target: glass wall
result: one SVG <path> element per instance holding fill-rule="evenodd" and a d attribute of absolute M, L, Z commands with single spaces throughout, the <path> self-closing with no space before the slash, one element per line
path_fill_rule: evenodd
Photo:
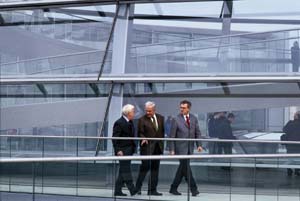
<path fill-rule="evenodd" d="M 235 119 L 231 125 L 235 136 L 239 139 L 256 140 L 280 140 L 284 126 L 289 120 L 293 120 L 293 116 L 299 107 L 300 100 L 298 95 L 299 87 L 297 83 L 211 83 L 197 82 L 175 83 L 149 82 L 146 83 L 104 84 L 53 84 L 1 85 L 1 134 L 6 135 L 75 136 L 87 136 L 91 137 L 112 135 L 112 125 L 121 115 L 121 105 L 116 106 L 121 103 L 116 101 L 122 100 L 122 105 L 129 103 L 134 105 L 136 109 L 136 114 L 134 122 L 137 128 L 137 119 L 144 115 L 144 105 L 146 101 L 155 101 L 157 112 L 165 116 L 165 137 L 169 137 L 171 120 L 179 114 L 179 102 L 186 99 L 192 102 L 191 113 L 197 117 L 203 138 L 215 137 L 209 133 L 209 122 L 217 112 L 224 112 L 224 118 L 230 113 L 234 113 Z M 54 151 L 69 151 L 72 156 L 78 148 L 77 140 L 67 139 L 48 139 L 47 144 L 40 139 L 19 139 L 13 139 L 15 142 L 6 145 L 6 149 L 26 150 L 30 151 L 36 149 L 38 156 L 45 145 Z M 80 142 L 79 149 L 87 150 L 91 154 L 95 151 L 97 141 L 93 138 L 84 143 Z M 254 146 L 258 151 L 253 150 L 251 146 L 243 145 L 249 147 L 242 153 L 259 153 L 260 148 Z M 283 150 L 277 148 L 264 151 L 270 153 L 285 152 Z M 112 153 L 105 145 L 102 150 Z M 11 139 L 2 140 L 3 146 Z M 238 145 L 236 153 L 241 153 Z"/>
<path fill-rule="evenodd" d="M 299 157 L 286 157 L 287 146 L 279 141 L 284 133 L 283 128 L 290 120 L 294 120 L 294 114 L 300 110 L 299 79 L 300 6 L 298 0 L 274 1 L 269 0 L 169 2 L 132 1 L 128 2 L 86 2 L 80 5 L 70 1 L 55 5 L 37 6 L 44 1 L 37 1 L 29 7 L 4 9 L 4 3 L 29 4 L 18 0 L 7 0 L 0 3 L 0 168 L 0 193 L 9 192 L 4 196 L 16 196 L 9 193 L 31 193 L 30 200 L 48 195 L 89 196 L 106 199 L 120 199 L 112 194 L 119 166 L 116 159 L 88 160 L 77 161 L 78 157 L 112 157 L 114 153 L 111 139 L 114 122 L 121 117 L 122 105 L 134 104 L 136 112 L 134 123 L 135 128 L 139 118 L 145 114 L 144 105 L 146 101 L 155 101 L 158 114 L 164 115 L 165 137 L 163 158 L 161 164 L 159 188 L 164 197 L 147 196 L 146 180 L 141 195 L 134 196 L 136 200 L 250 200 L 299 200 Z M 191 165 L 200 193 L 200 198 L 191 196 L 187 182 L 178 190 L 184 194 L 177 197 L 169 194 L 169 189 L 178 164 L 178 159 L 168 159 L 170 143 L 170 126 L 172 119 L 179 114 L 179 102 L 185 99 L 192 102 L 191 112 L 196 117 L 200 127 L 203 152 L 192 155 Z M 234 121 L 230 125 L 234 139 L 230 141 L 214 134 L 211 130 L 211 122 L 216 118 L 228 119 L 228 115 L 235 115 Z M 76 157 L 74 161 L 15 163 L 1 163 L 5 159 L 46 158 L 60 158 Z M 137 177 L 141 160 L 132 160 L 133 179 Z M 230 145 L 230 154 L 224 152 L 220 147 Z M 133 156 L 140 156 L 139 146 Z M 140 139 L 135 138 L 137 146 Z"/>
<path fill-rule="evenodd" d="M 178 165 L 178 160 L 161 160 L 162 167 L 160 171 L 158 190 L 164 194 L 161 196 L 151 196 L 147 195 L 147 181 L 144 182 L 144 186 L 140 194 L 134 196 L 130 196 L 129 192 L 123 188 L 123 192 L 128 196 L 114 196 L 114 182 L 118 173 L 118 164 L 114 161 L 100 161 L 94 164 L 94 161 L 76 162 L 19 163 L 9 163 L 2 166 L 1 182 L 2 190 L 8 193 L 2 193 L 2 199 L 7 200 L 11 197 L 21 196 L 28 201 L 50 199 L 69 199 L 76 200 L 80 198 L 76 196 L 82 196 L 80 200 L 84 199 L 101 200 L 99 199 L 114 200 L 122 200 L 126 199 L 137 200 L 196 200 L 203 199 L 209 201 L 221 199 L 226 201 L 245 200 L 289 200 L 293 201 L 299 199 L 299 181 L 296 176 L 286 177 L 286 168 L 294 167 L 297 163 L 285 164 L 286 160 L 279 158 L 247 158 L 247 164 L 241 164 L 236 161 L 232 163 L 227 163 L 217 158 L 214 163 L 200 159 L 191 161 L 193 175 L 197 183 L 200 194 L 196 198 L 188 191 L 189 187 L 184 181 L 177 190 L 183 195 L 175 196 L 168 193 Z M 133 179 L 136 179 L 139 169 L 140 161 L 134 159 L 131 163 Z M 30 193 L 34 196 L 27 197 L 22 193 Z"/>
<path fill-rule="evenodd" d="M 121 6 L 107 5 L 76 7 L 66 7 L 51 9 L 41 9 L 6 11 L 1 11 L 1 16 L 4 22 L 0 29 L 1 33 L 0 59 L 2 76 L 7 75 L 28 75 L 32 76 L 51 75 L 66 75 L 70 76 L 88 74 L 97 78 L 99 73 L 104 76 L 112 75 L 117 76 L 123 73 L 147 75 L 145 74 L 176 74 L 180 73 L 201 75 L 212 74 L 225 74 L 245 76 L 251 74 L 271 75 L 276 74 L 291 74 L 299 71 L 298 59 L 292 56 L 292 48 L 295 42 L 299 42 L 299 17 L 297 7 L 297 0 L 290 0 L 290 4 L 284 6 L 289 12 L 281 10 L 282 2 L 271 4 L 267 2 L 249 1 L 225 3 L 221 1 L 203 2 L 157 3 L 132 4 L 126 8 Z M 123 67 L 113 65 L 113 60 L 120 60 L 125 63 Z M 115 43 L 115 50 L 124 45 L 124 50 L 112 51 Z M 125 17 L 129 21 L 117 19 L 116 15 Z M 264 4 L 260 10 L 253 9 Z M 13 47 L 9 44 L 18 44 Z"/>
<path fill-rule="evenodd" d="M 25 75 L 48 74 L 60 75 L 63 74 L 82 74 L 99 73 L 101 61 L 102 62 L 111 32 L 113 19 L 115 15 L 115 5 L 102 6 L 72 7 L 53 9 L 25 10 L 1 12 L 2 18 L 5 24 L 1 28 L 1 46 L 0 50 L 1 58 L 1 75 Z M 107 57 L 109 59 L 111 54 L 110 52 Z M 11 44 L 18 44 L 12 46 Z"/>

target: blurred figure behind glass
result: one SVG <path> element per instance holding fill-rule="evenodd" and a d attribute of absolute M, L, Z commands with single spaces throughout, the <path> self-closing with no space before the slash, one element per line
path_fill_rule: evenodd
<path fill-rule="evenodd" d="M 296 40 L 291 48 L 291 57 L 293 69 L 292 68 L 293 72 L 297 72 L 299 71 L 300 59 L 300 53 L 298 40 L 297 42 Z"/>
<path fill-rule="evenodd" d="M 281 140 L 284 141 L 300 141 L 300 111 L 299 111 L 294 114 L 294 120 L 290 120 L 283 128 L 283 131 L 285 134 L 281 136 Z M 293 154 L 300 153 L 300 145 L 298 144 L 286 144 L 287 153 Z M 293 170 L 289 168 L 286 173 L 290 176 L 293 174 Z M 295 169 L 295 175 L 300 176 L 300 169 Z"/>

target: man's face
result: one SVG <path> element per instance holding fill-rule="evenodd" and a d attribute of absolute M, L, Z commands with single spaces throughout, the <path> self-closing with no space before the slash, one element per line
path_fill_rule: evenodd
<path fill-rule="evenodd" d="M 189 113 L 190 109 L 188 106 L 188 104 L 180 104 L 180 113 L 183 115 L 187 115 Z"/>
<path fill-rule="evenodd" d="M 127 117 L 129 120 L 133 120 L 135 115 L 135 110 L 134 109 L 128 113 Z"/>
<path fill-rule="evenodd" d="M 151 106 L 146 106 L 145 109 L 146 116 L 150 118 L 154 116 L 155 112 L 155 107 Z"/>

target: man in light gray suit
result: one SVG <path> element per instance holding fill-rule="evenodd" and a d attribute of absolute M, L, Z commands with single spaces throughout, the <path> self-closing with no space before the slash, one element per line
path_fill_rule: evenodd
<path fill-rule="evenodd" d="M 171 138 L 183 138 L 200 139 L 201 135 L 197 118 L 194 115 L 190 114 L 191 102 L 187 101 L 188 100 L 184 100 L 180 102 L 180 114 L 172 120 L 170 135 Z M 177 170 L 176 175 L 174 179 L 169 192 L 174 195 L 182 195 L 177 189 L 181 182 L 183 177 L 185 177 L 185 179 L 188 183 L 193 197 L 199 194 L 196 183 L 191 171 L 189 159 L 180 159 L 180 164 Z M 176 141 L 170 143 L 170 154 L 173 155 L 175 154 L 180 155 L 188 155 L 193 154 L 194 148 L 194 142 L 190 141 Z M 198 140 L 196 143 L 198 152 L 202 151 L 201 143 Z"/>

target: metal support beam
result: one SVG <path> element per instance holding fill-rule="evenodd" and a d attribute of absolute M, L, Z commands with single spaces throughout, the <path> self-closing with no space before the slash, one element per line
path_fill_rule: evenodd
<path fill-rule="evenodd" d="M 134 6 L 133 4 L 122 4 L 118 6 L 117 17 L 115 23 L 113 31 L 112 62 L 112 66 L 111 73 L 114 74 L 124 75 L 127 61 L 129 56 L 129 49 L 131 45 L 131 35 L 133 22 Z M 116 90 L 120 91 L 117 93 L 113 93 L 109 107 L 109 113 L 107 118 L 108 125 L 107 127 L 109 135 L 112 135 L 113 124 L 121 115 L 121 111 L 123 103 L 123 84 L 118 86 Z M 112 151 L 112 145 L 110 141 L 107 146 L 107 150 Z M 102 72 L 100 71 L 99 75 L 97 80 L 99 81 L 104 78 L 101 76 Z M 99 152 L 96 150 L 96 154 Z"/>
<path fill-rule="evenodd" d="M 0 25 L 4 25 L 5 23 L 5 21 L 1 14 L 0 15 Z"/>
<path fill-rule="evenodd" d="M 201 22 L 218 23 L 222 23 L 223 19 L 221 18 L 192 16 L 185 16 L 179 15 L 181 16 L 175 15 L 156 15 L 140 14 L 136 14 L 133 19 L 150 20 L 171 20 L 178 21 L 197 22 Z M 242 24 L 274 24 L 299 25 L 300 21 L 300 20 L 294 19 L 269 19 L 263 18 L 259 19 L 239 18 L 232 18 L 231 20 L 231 24 L 235 23 Z"/>
<path fill-rule="evenodd" d="M 97 97 L 100 96 L 100 91 L 98 85 L 94 83 L 89 83 L 89 86 L 93 91 Z"/>
<path fill-rule="evenodd" d="M 216 94 L 204 94 L 198 93 L 200 94 L 194 93 L 196 94 L 184 93 L 185 92 L 173 94 L 171 93 L 149 93 L 150 92 L 143 94 L 144 93 L 138 94 L 124 94 L 123 97 L 128 98 L 146 98 L 148 97 L 149 99 L 154 98 L 176 98 L 180 97 L 199 98 L 247 98 L 245 97 L 252 98 L 300 98 L 300 94 L 287 93 L 265 94 L 257 94 L 253 93 L 249 94 Z M 56 98 L 95 98 L 99 97 L 99 96 L 91 95 L 87 96 L 84 94 L 74 94 L 76 95 L 63 94 L 53 95 L 51 94 L 47 97 Z M 29 94 L 19 95 L 15 94 L 9 95 L 4 94 L 0 94 L 0 98 L 2 99 L 9 98 L 42 98 L 46 97 L 42 95 Z M 102 97 L 108 97 L 106 96 L 100 96 Z"/>
<path fill-rule="evenodd" d="M 113 74 L 117 73 L 121 74 L 125 73 L 126 65 L 129 59 L 130 49 L 131 45 L 132 29 L 133 23 L 134 5 L 128 4 L 124 5 L 120 5 L 119 15 L 118 16 L 115 27 L 114 34 L 112 57 L 112 68 L 111 73 Z"/>
<path fill-rule="evenodd" d="M 231 94 L 230 89 L 227 82 L 222 82 L 220 83 L 221 85 L 225 95 L 228 96 Z"/>
<path fill-rule="evenodd" d="M 230 35 L 231 23 L 232 14 L 233 8 L 233 4 L 232 0 L 227 0 L 229 1 L 224 1 L 223 8 L 223 13 L 222 17 L 223 19 L 222 30 L 222 34 L 225 35 Z"/>
<path fill-rule="evenodd" d="M 122 75 L 117 74 L 114 76 L 106 76 L 97 81 L 95 78 L 96 74 L 92 75 L 80 75 L 80 78 L 73 75 L 68 75 L 53 77 L 31 76 L 25 77 L 12 76 L 14 77 L 6 76 L 1 76 L 0 81 L 1 85 L 7 84 L 10 85 L 35 84 L 38 83 L 48 84 L 71 83 L 112 83 L 110 82 L 119 83 L 149 83 L 153 82 L 166 83 L 212 83 L 220 82 L 241 83 L 267 83 L 265 82 L 283 83 L 300 82 L 300 73 L 248 73 L 232 73 L 228 74 L 224 73 L 216 74 L 217 73 L 195 74 L 186 74 L 183 77 L 182 74 L 144 74 L 137 77 L 136 74 L 120 74 Z"/>
<path fill-rule="evenodd" d="M 220 47 L 218 50 L 218 55 L 220 59 L 220 63 L 216 70 L 218 71 L 216 72 L 227 72 L 229 68 L 228 61 L 228 59 L 229 47 L 222 47 L 225 43 L 225 45 L 230 44 L 230 37 L 228 37 L 220 40 Z M 231 31 L 231 19 L 232 15 L 233 3 L 231 0 L 227 1 L 224 0 L 222 14 L 222 20 L 223 18 L 222 27 L 222 35 L 230 35 Z"/>
<path fill-rule="evenodd" d="M 110 106 L 113 93 L 114 89 L 114 85 L 112 82 L 111 87 L 108 99 L 107 104 L 105 111 L 103 122 L 102 121 L 101 127 L 99 132 L 99 136 L 102 137 L 103 137 L 103 133 L 105 128 L 105 125 L 107 125 L 108 119 L 108 115 Z M 101 139 L 98 139 L 97 142 L 95 156 L 97 156 L 100 149 L 100 147 Z"/>
<path fill-rule="evenodd" d="M 182 0 L 154 0 L 156 1 L 150 0 L 44 0 L 40 1 L 32 0 L 24 1 L 18 0 L 20 1 L 14 1 L 4 2 L 0 4 L 0 11 L 21 10 L 52 8 L 73 7 L 84 6 L 108 5 L 113 5 L 117 3 L 118 2 L 121 4 L 127 4 L 132 3 L 130 4 L 145 3 L 163 3 L 182 2 Z M 185 0 L 185 2 L 211 2 L 222 1 L 224 0 Z"/>
<path fill-rule="evenodd" d="M 113 20 L 110 32 L 109 37 L 107 41 L 105 50 L 103 58 L 101 64 L 97 79 L 98 80 L 99 80 L 103 72 L 105 64 L 109 49 L 112 39 L 115 28 L 116 23 L 119 15 L 119 10 L 120 6 L 121 5 L 117 4 L 116 7 L 115 15 Z"/>
<path fill-rule="evenodd" d="M 44 96 L 47 96 L 48 94 L 47 90 L 43 84 L 37 83 L 36 85 L 37 87 L 41 92 Z"/>
<path fill-rule="evenodd" d="M 224 0 L 223 7 L 223 11 L 222 16 L 223 20 L 225 18 L 232 18 L 233 5 L 233 1 L 231 0 Z"/>

